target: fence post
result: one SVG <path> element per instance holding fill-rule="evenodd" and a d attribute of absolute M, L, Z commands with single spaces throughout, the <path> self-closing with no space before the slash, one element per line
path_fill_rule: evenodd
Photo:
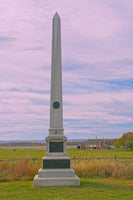
<path fill-rule="evenodd" d="M 35 157 L 33 158 L 34 164 L 35 166 L 35 162 L 36 158 Z"/>

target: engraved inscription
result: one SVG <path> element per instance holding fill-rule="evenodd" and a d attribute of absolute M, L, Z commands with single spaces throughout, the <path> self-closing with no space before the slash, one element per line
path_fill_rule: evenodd
<path fill-rule="evenodd" d="M 63 168 L 69 169 L 70 167 L 70 159 L 52 159 L 48 160 L 43 160 L 43 169 L 65 169 Z"/>
<path fill-rule="evenodd" d="M 63 142 L 50 142 L 50 152 L 63 152 Z"/>

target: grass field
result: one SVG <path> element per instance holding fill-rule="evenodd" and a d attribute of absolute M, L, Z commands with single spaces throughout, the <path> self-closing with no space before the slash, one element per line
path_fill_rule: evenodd
<path fill-rule="evenodd" d="M 86 157 L 92 158 L 97 157 L 114 157 L 123 158 L 121 157 L 133 158 L 133 151 L 126 151 L 114 149 L 108 150 L 92 149 L 94 150 L 84 149 L 68 149 L 67 152 L 69 157 L 85 158 Z M 30 158 L 35 158 L 33 157 L 39 158 L 43 158 L 41 157 L 45 156 L 46 150 L 35 150 L 33 146 L 32 149 L 16 149 L 15 151 L 12 149 L 0 149 L 0 160 L 3 159 L 18 159 L 25 158 L 26 156 Z"/>
<path fill-rule="evenodd" d="M 90 171 L 95 174 L 97 174 L 103 170 L 103 173 L 107 174 L 108 170 L 113 169 L 117 169 L 121 170 L 122 165 L 117 165 L 117 161 L 121 159 L 109 160 L 99 160 L 82 161 L 72 161 L 72 165 L 75 170 L 81 181 L 81 185 L 76 187 L 67 187 L 33 188 L 33 180 L 24 181 L 25 176 L 22 180 L 14 181 L 0 182 L 0 196 L 0 200 L 12 200 L 16 199 L 18 200 L 22 199 L 29 200 L 29 199 L 36 200 L 45 200 L 49 199 L 56 200 L 64 200 L 68 199 L 79 200 L 79 199 L 84 200 L 116 200 L 114 199 L 121 200 L 133 200 L 133 179 L 129 177 L 129 179 L 123 178 L 108 178 L 102 178 L 94 176 L 95 177 L 91 177 Z M 133 158 L 133 151 L 119 151 L 115 149 L 113 150 L 92 150 L 68 149 L 67 151 L 69 157 L 74 157 L 83 158 L 90 157 L 88 158 L 106 157 L 110 158 L 111 157 L 115 157 L 120 158 L 124 157 Z M 46 150 L 33 150 L 35 149 L 26 150 L 18 149 L 14 151 L 13 149 L 2 149 L 0 152 L 0 159 L 16 159 L 28 157 L 31 158 L 40 158 L 37 164 L 41 168 L 41 159 L 45 154 Z M 131 161 L 127 160 L 124 165 L 124 168 L 129 171 L 129 169 L 131 170 L 129 174 L 133 174 L 133 170 L 132 160 L 130 167 L 127 163 Z M 82 174 L 82 170 L 84 173 L 86 169 L 87 175 Z M 25 170 L 25 165 L 23 165 L 23 169 Z M 121 164 L 121 160 L 119 163 Z M 105 166 L 105 170 L 103 169 Z M 7 167 L 7 165 L 4 166 Z"/>
<path fill-rule="evenodd" d="M 0 196 L 0 200 L 13 200 L 15 199 L 20 200 L 24 199 L 25 200 L 31 200 L 29 199 L 36 200 L 88 200 L 132 200 L 133 198 L 133 181 L 124 181 L 111 179 L 89 178 L 88 179 L 82 178 L 81 181 L 81 185 L 76 187 L 65 187 L 35 188 L 33 186 L 33 181 L 21 181 L 11 182 L 1 183 L 0 186 Z"/>
<path fill-rule="evenodd" d="M 32 158 L 36 157 L 37 158 L 43 158 L 41 157 L 45 156 L 46 151 L 45 150 L 41 150 L 27 149 L 22 150 L 24 149 L 16 149 L 15 151 L 12 149 L 3 149 L 1 150 L 0 151 L 0 160 L 3 159 L 21 159 L 27 157 Z"/>

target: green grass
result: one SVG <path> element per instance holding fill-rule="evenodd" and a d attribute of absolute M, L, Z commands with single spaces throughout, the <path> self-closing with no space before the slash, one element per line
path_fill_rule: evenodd
<path fill-rule="evenodd" d="M 33 185 L 33 181 L 20 181 L 12 182 L 0 183 L 0 195 L 0 200 L 15 200 L 13 199 L 22 200 L 20 199 L 29 200 L 29 199 L 36 200 L 67 200 L 98 200 L 129 200 L 133 199 L 133 181 L 126 181 L 111 179 L 107 179 L 93 178 L 83 179 L 82 177 L 81 181 L 81 185 L 80 186 L 70 187 L 52 187 L 34 188 Z"/>
<path fill-rule="evenodd" d="M 12 200 L 16 199 L 18 200 L 22 199 L 27 200 L 31 199 L 34 200 L 63 200 L 91 200 L 129 200 L 133 199 L 133 180 L 128 180 L 108 178 L 81 178 L 81 185 L 76 187 L 53 187 L 33 188 L 33 181 L 18 181 L 0 182 L 0 200 Z M 68 149 L 67 151 L 69 157 L 98 157 L 133 157 L 133 152 L 131 151 L 106 150 L 90 150 Z M 4 149 L 5 150 L 0 150 L 0 159 L 15 159 L 24 158 L 27 156 L 30 158 L 36 157 L 41 159 L 45 154 L 46 151 L 42 150 L 16 150 L 16 151 Z M 39 163 L 41 167 L 41 162 L 39 162 Z"/>
<path fill-rule="evenodd" d="M 69 157 L 77 157 L 79 158 L 88 157 L 92 158 L 97 157 L 129 157 L 129 158 L 133 157 L 133 151 L 126 151 L 114 149 L 110 150 L 99 150 L 93 149 L 95 150 L 83 149 L 68 149 L 67 152 Z M 15 151 L 14 151 L 11 149 L 4 149 L 0 150 L 0 159 L 18 159 L 25 158 L 27 155 L 30 158 L 35 158 L 33 157 L 39 158 L 43 158 L 41 157 L 45 156 L 46 151 L 44 150 L 26 150 L 18 149 Z"/>
<path fill-rule="evenodd" d="M 35 158 L 33 157 L 39 158 L 43 158 L 41 157 L 45 156 L 46 151 L 44 150 L 26 150 L 18 149 L 14 151 L 13 149 L 3 149 L 1 150 L 0 151 L 0 159 L 22 159 L 26 157 L 26 156 L 30 158 Z"/>
<path fill-rule="evenodd" d="M 114 149 L 107 150 L 95 149 L 90 150 L 92 149 L 68 149 L 67 152 L 68 152 L 68 156 L 73 157 L 75 156 L 80 158 L 85 157 L 93 158 L 96 157 L 133 157 L 133 151 L 126 151 Z"/>

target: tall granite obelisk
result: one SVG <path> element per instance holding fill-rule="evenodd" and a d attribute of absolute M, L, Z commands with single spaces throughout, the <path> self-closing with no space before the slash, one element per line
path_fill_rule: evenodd
<path fill-rule="evenodd" d="M 80 179 L 75 175 L 75 171 L 71 168 L 71 162 L 70 158 L 67 157 L 66 146 L 67 142 L 67 138 L 64 136 L 63 121 L 63 116 L 62 93 L 62 74 L 61 51 L 61 27 L 60 18 L 57 12 L 55 13 L 53 20 L 53 24 L 52 43 L 52 47 L 51 80 L 51 85 L 50 108 L 50 123 L 49 134 L 47 138 L 46 137 L 47 147 L 46 156 L 42 158 L 42 167 L 38 172 L 38 176 L 37 174 L 34 178 L 34 187 L 57 186 L 69 186 L 80 185 Z"/>

